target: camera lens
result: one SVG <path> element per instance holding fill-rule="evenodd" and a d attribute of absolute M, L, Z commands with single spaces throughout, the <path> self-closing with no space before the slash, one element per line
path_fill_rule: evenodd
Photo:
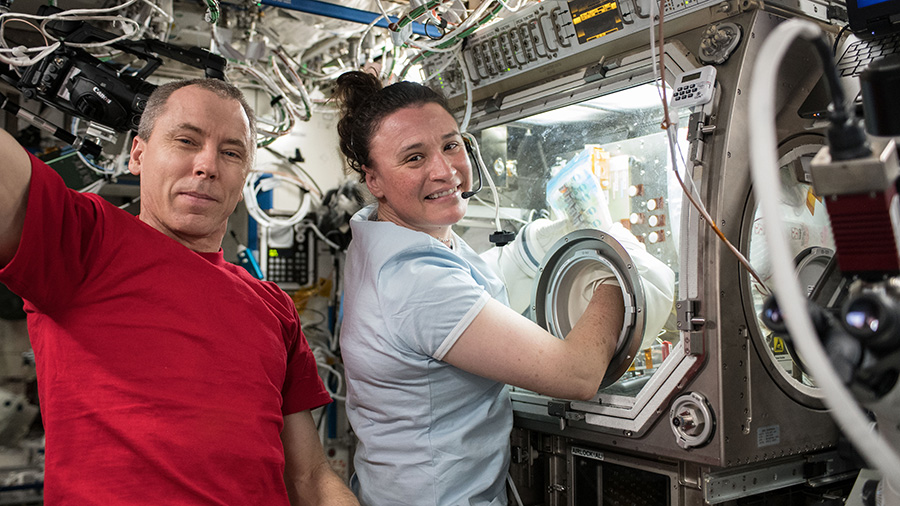
<path fill-rule="evenodd" d="M 884 294 L 875 292 L 864 292 L 846 302 L 842 312 L 843 324 L 849 333 L 860 340 L 863 344 L 874 349 L 888 349 L 900 345 L 900 336 L 896 322 L 897 312 L 900 307 L 894 299 Z"/>
<path fill-rule="evenodd" d="M 774 297 L 770 296 L 764 302 L 761 315 L 763 323 L 772 331 L 778 334 L 787 334 L 787 328 L 781 311 Z"/>
<path fill-rule="evenodd" d="M 845 318 L 845 322 L 849 328 L 853 329 L 860 333 L 865 334 L 874 333 L 878 331 L 880 324 L 880 306 L 869 300 L 857 300 L 849 305 Z"/>

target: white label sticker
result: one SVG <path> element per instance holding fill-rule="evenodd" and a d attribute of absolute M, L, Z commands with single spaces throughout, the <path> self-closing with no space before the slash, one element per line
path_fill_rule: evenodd
<path fill-rule="evenodd" d="M 780 444 L 780 425 L 774 425 L 772 426 L 760 427 L 757 431 L 757 447 L 763 447 Z"/>
<path fill-rule="evenodd" d="M 572 454 L 575 456 L 580 456 L 596 460 L 602 461 L 604 460 L 604 456 L 603 452 L 592 450 L 575 447 L 572 447 Z"/>

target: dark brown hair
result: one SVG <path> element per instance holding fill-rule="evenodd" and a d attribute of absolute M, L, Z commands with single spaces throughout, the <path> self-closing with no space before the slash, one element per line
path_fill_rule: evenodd
<path fill-rule="evenodd" d="M 385 87 L 375 75 L 366 72 L 352 71 L 342 75 L 337 79 L 333 97 L 341 103 L 341 116 L 337 126 L 340 139 L 340 149 L 347 159 L 350 169 L 360 174 L 360 181 L 364 181 L 365 175 L 362 169 L 362 165 L 371 165 L 369 154 L 371 139 L 385 117 L 400 109 L 434 103 L 439 105 L 452 115 L 446 100 L 441 94 L 421 84 L 410 82 L 398 82 Z"/>

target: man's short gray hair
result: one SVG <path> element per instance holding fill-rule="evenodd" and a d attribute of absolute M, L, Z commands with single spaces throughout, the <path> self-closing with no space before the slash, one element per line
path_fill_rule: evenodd
<path fill-rule="evenodd" d="M 233 85 L 222 80 L 209 78 L 194 79 L 174 81 L 158 86 L 149 97 L 147 104 L 142 114 L 138 130 L 138 136 L 147 141 L 151 135 L 158 119 L 164 111 L 167 101 L 175 91 L 188 86 L 196 86 L 214 93 L 221 98 L 235 100 L 239 102 L 248 119 L 250 130 L 249 134 L 250 164 L 251 168 L 255 159 L 257 130 L 256 129 L 255 113 L 240 90 Z"/>

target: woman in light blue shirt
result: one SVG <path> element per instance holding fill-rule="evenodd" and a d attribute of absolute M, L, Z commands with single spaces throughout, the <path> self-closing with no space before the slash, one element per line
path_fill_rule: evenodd
<path fill-rule="evenodd" d="M 354 490 L 366 506 L 428 505 L 443 506 L 506 505 L 505 479 L 508 469 L 512 413 L 506 383 L 556 397 L 587 400 L 596 394 L 623 326 L 624 310 L 621 291 L 616 285 L 598 285 L 584 314 L 564 341 L 556 338 L 507 306 L 506 290 L 496 273 L 450 228 L 466 214 L 467 200 L 461 195 L 472 187 L 472 170 L 458 126 L 442 96 L 419 84 L 403 82 L 384 87 L 374 75 L 353 71 L 338 78 L 336 95 L 343 105 L 339 128 L 341 150 L 377 201 L 351 218 L 352 239 L 346 261 L 341 349 L 348 383 L 347 402 L 348 418 L 359 440 L 355 460 Z"/>

